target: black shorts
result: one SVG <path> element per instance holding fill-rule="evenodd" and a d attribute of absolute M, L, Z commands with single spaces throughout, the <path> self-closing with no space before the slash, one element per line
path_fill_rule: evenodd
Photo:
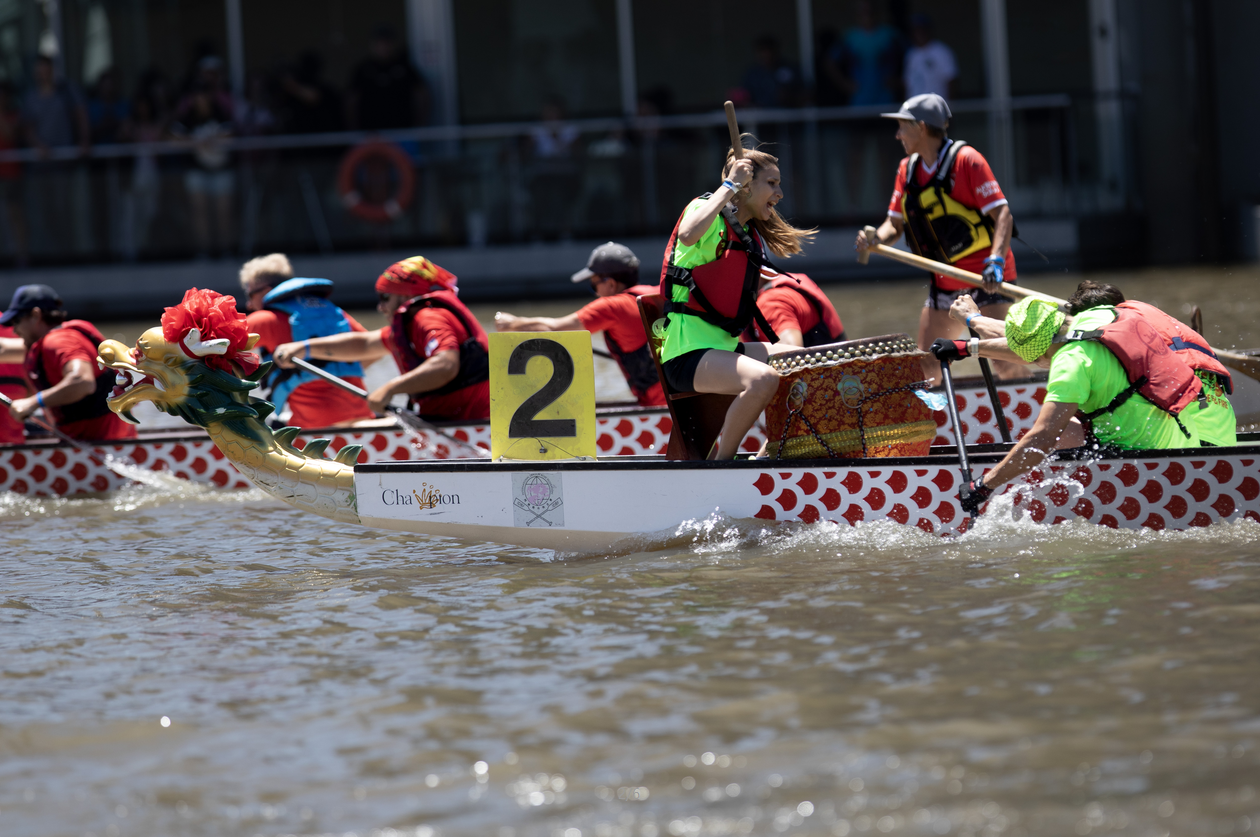
<path fill-rule="evenodd" d="M 675 357 L 663 363 L 662 368 L 668 385 L 674 392 L 694 392 L 694 378 L 696 370 L 703 356 L 713 349 L 697 349 Z M 740 354 L 745 354 L 744 344 L 740 343 L 735 347 L 734 352 Z"/>
<path fill-rule="evenodd" d="M 999 294 L 992 294 L 985 291 L 981 288 L 966 288 L 954 291 L 940 289 L 933 283 L 929 288 L 928 298 L 925 302 L 925 306 L 931 309 L 948 311 L 954 301 L 963 294 L 969 294 L 979 308 L 1000 304 L 1009 304 L 1014 301 Z"/>

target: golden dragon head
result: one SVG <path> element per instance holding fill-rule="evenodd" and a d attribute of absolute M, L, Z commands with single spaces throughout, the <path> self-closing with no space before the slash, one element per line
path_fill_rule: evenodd
<path fill-rule="evenodd" d="M 106 340 L 98 348 L 99 362 L 117 373 L 116 384 L 107 404 L 126 421 L 137 423 L 130 411 L 140 402 L 149 401 L 162 410 L 204 428 L 215 421 L 261 420 L 272 410 L 267 402 L 250 402 L 248 395 L 266 369 L 251 351 L 259 336 L 248 333 L 244 318 L 236 311 L 234 298 L 195 288 L 187 292 L 181 305 L 165 309 L 161 326 L 145 331 L 132 350 L 116 340 Z"/>

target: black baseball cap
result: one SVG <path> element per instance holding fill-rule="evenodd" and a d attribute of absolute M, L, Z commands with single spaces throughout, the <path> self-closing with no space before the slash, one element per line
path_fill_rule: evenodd
<path fill-rule="evenodd" d="M 29 311 L 37 307 L 44 311 L 60 310 L 63 306 L 63 302 L 55 290 L 46 285 L 33 284 L 20 286 L 16 289 L 9 305 L 0 318 L 0 325 L 7 325 Z"/>
<path fill-rule="evenodd" d="M 627 247 L 610 241 L 594 249 L 591 254 L 585 268 L 573 274 L 571 278 L 573 283 L 586 282 L 596 275 L 615 276 L 624 276 L 638 273 L 640 262 L 637 256 Z"/>

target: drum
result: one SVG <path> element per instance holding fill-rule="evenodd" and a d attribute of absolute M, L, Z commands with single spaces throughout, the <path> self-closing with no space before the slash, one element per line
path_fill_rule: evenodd
<path fill-rule="evenodd" d="M 777 391 L 766 411 L 768 456 L 787 459 L 927 456 L 938 429 L 931 410 L 915 392 L 924 387 L 921 359 L 924 355 L 907 334 L 894 334 L 803 349 L 772 356 L 769 364 L 783 375 Z"/>

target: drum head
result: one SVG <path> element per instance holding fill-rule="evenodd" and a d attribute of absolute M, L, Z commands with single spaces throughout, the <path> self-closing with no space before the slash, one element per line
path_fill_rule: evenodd
<path fill-rule="evenodd" d="M 918 353 L 917 344 L 909 335 L 902 333 L 885 335 L 806 348 L 778 354 L 770 358 L 769 364 L 778 371 L 783 372 L 796 368 L 817 366 L 887 355 Z"/>

